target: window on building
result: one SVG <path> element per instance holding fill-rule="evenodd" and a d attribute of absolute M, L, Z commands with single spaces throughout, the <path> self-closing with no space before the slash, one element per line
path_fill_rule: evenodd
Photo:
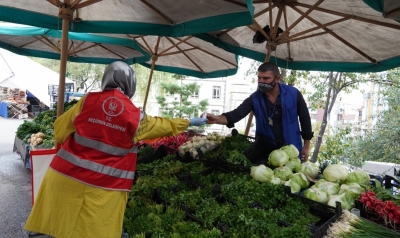
<path fill-rule="evenodd" d="M 359 117 L 363 116 L 362 115 L 362 111 L 360 109 L 359 113 Z"/>
<path fill-rule="evenodd" d="M 221 87 L 219 86 L 214 86 L 213 89 L 213 99 L 220 99 L 220 97 Z"/>
<path fill-rule="evenodd" d="M 199 92 L 197 91 L 198 92 L 194 92 L 191 96 L 191 97 L 196 98 L 200 97 L 199 96 Z"/>
<path fill-rule="evenodd" d="M 211 114 L 218 115 L 220 114 L 219 110 L 211 110 Z"/>

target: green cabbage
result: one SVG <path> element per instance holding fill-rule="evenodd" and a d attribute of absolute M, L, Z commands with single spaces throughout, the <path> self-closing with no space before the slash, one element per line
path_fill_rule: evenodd
<path fill-rule="evenodd" d="M 291 193 L 299 193 L 301 189 L 301 186 L 295 182 L 290 180 L 289 179 L 286 183 L 285 181 L 285 186 L 290 186 L 291 190 Z"/>
<path fill-rule="evenodd" d="M 362 194 L 366 191 L 357 183 L 352 183 L 348 184 L 342 184 L 340 188 L 339 194 L 341 194 L 345 193 L 350 196 L 354 199 L 357 199 L 360 195 L 361 194 Z"/>
<path fill-rule="evenodd" d="M 329 181 L 334 182 L 343 183 L 347 178 L 349 173 L 347 167 L 343 166 L 345 165 L 335 164 L 331 164 L 327 166 L 323 173 L 325 179 Z"/>
<path fill-rule="evenodd" d="M 321 179 L 316 182 L 314 186 L 325 192 L 329 195 L 334 195 L 338 194 L 340 189 L 340 185 L 339 184 L 335 182 L 331 182 L 324 179 Z"/>
<path fill-rule="evenodd" d="M 269 168 L 262 164 L 258 166 L 252 166 L 251 169 L 250 174 L 256 181 L 261 182 L 265 182 L 270 181 L 271 178 L 274 174 L 274 172 Z"/>
<path fill-rule="evenodd" d="M 289 156 L 287 155 L 285 151 L 278 149 L 277 150 L 273 150 L 270 154 L 268 160 L 270 165 L 274 166 L 275 167 L 281 167 L 285 165 L 289 160 Z"/>
<path fill-rule="evenodd" d="M 300 173 L 296 173 L 291 176 L 290 179 L 291 180 L 295 182 L 300 185 L 302 189 L 307 188 L 310 184 L 309 180 L 307 178 L 303 173 L 299 172 Z"/>
<path fill-rule="evenodd" d="M 292 171 L 295 171 L 295 168 L 301 164 L 300 160 L 299 158 L 295 158 L 293 159 L 289 159 L 289 161 L 284 165 L 286 166 L 290 168 L 291 168 Z"/>
<path fill-rule="evenodd" d="M 357 183 L 365 187 L 369 186 L 370 182 L 370 178 L 369 174 L 362 170 L 357 170 L 350 173 L 349 174 L 345 182 L 347 184 L 353 183 Z"/>
<path fill-rule="evenodd" d="M 280 178 L 273 176 L 272 175 L 270 182 L 270 183 L 280 185 L 282 180 Z"/>
<path fill-rule="evenodd" d="M 307 161 L 297 166 L 295 169 L 296 172 L 301 172 L 307 175 L 311 178 L 315 178 L 318 176 L 319 172 L 319 165 L 315 163 L 309 162 Z"/>
<path fill-rule="evenodd" d="M 290 178 L 289 177 L 293 175 L 293 173 L 290 168 L 289 168 L 285 166 L 281 167 L 279 167 L 274 169 L 273 172 L 274 170 L 274 176 L 279 178 L 284 181 L 286 181 Z"/>
<path fill-rule="evenodd" d="M 328 201 L 327 205 L 334 207 L 336 207 L 336 201 L 340 202 L 343 209 L 345 209 L 349 210 L 354 207 L 354 201 L 351 196 L 350 196 L 345 193 L 338 195 L 332 195 L 329 197 L 329 201 Z"/>
<path fill-rule="evenodd" d="M 312 200 L 316 201 L 320 203 L 326 204 L 327 203 L 329 199 L 328 198 L 328 194 L 320 189 L 314 186 L 311 187 L 305 191 L 304 192 L 304 197 L 305 197 Z"/>
<path fill-rule="evenodd" d="M 297 148 L 293 145 L 287 145 L 280 148 L 280 149 L 286 152 L 286 153 L 289 157 L 289 159 L 296 159 L 296 158 L 298 159 L 299 152 Z"/>

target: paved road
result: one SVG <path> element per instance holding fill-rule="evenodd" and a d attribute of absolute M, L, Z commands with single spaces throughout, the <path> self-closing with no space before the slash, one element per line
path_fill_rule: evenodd
<path fill-rule="evenodd" d="M 25 223 L 31 209 L 31 194 L 30 171 L 24 167 L 23 163 L 18 154 L 12 152 L 15 135 L 15 133 L 19 125 L 23 123 L 23 120 L 15 119 L 6 119 L 0 116 L 0 238 L 24 238 L 28 235 L 21 229 L 21 224 Z"/>

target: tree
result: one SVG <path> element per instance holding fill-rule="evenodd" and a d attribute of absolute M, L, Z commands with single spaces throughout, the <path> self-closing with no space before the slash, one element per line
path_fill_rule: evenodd
<path fill-rule="evenodd" d="M 351 145 L 345 152 L 345 157 L 349 157 L 349 163 L 355 165 L 360 165 L 365 161 L 370 161 L 389 162 L 397 164 L 400 164 L 400 99 L 398 96 L 400 93 L 400 89 L 398 85 L 400 70 L 399 68 L 388 71 L 386 74 L 375 75 L 376 77 L 380 77 L 381 82 L 387 82 L 381 86 L 380 95 L 373 95 L 382 98 L 377 106 L 383 109 L 372 119 L 376 119 L 376 123 L 372 128 L 356 138 Z"/>
<path fill-rule="evenodd" d="M 133 68 L 135 72 L 137 83 L 136 88 L 135 99 L 140 102 L 144 102 L 144 100 L 148 84 L 149 77 L 150 73 L 150 69 L 138 64 L 133 64 Z M 167 73 L 166 72 L 154 71 L 152 77 L 151 86 L 149 96 L 154 95 L 150 92 L 155 92 L 159 95 L 163 93 L 163 91 L 161 87 L 161 83 L 171 83 L 176 82 L 176 78 L 174 78 L 175 74 Z M 149 106 L 145 107 L 149 108 Z"/>
<path fill-rule="evenodd" d="M 85 94 L 90 91 L 100 89 L 101 81 L 106 65 L 97 64 L 83 63 L 67 62 L 67 68 L 66 77 L 70 79 L 76 83 L 76 87 L 84 89 Z M 56 72 L 59 73 L 60 67 L 60 61 L 56 60 L 40 58 L 30 57 L 35 61 Z"/>
<path fill-rule="evenodd" d="M 197 83 L 183 84 L 182 86 L 172 83 L 161 83 L 162 88 L 164 89 L 164 93 L 173 97 L 174 97 L 173 102 L 168 102 L 165 96 L 160 96 L 156 97 L 157 101 L 160 105 L 163 117 L 172 118 L 177 118 L 175 117 L 183 118 L 198 117 L 200 112 L 206 111 L 209 104 L 207 99 L 199 101 L 199 104 L 193 104 L 190 99 L 190 98 L 194 93 L 198 93 L 200 87 Z"/>
<path fill-rule="evenodd" d="M 81 63 L 67 62 L 67 71 L 66 76 L 75 82 L 77 87 L 83 88 L 86 93 L 92 90 L 100 89 L 101 81 L 106 65 L 98 64 Z M 150 73 L 150 69 L 147 68 L 138 64 L 134 64 L 132 67 L 135 72 L 137 83 L 135 96 L 140 102 L 144 101 L 145 94 Z M 185 77 L 181 75 L 176 75 L 164 72 L 154 71 L 152 78 L 151 91 L 155 90 L 157 93 L 159 90 L 159 86 L 161 82 L 173 82 L 177 79 Z M 35 61 L 56 72 L 59 73 L 60 65 L 60 61 L 56 60 L 40 58 L 30 57 Z"/>

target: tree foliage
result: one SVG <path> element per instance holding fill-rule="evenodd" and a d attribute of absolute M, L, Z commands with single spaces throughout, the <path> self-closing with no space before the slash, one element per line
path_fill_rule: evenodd
<path fill-rule="evenodd" d="M 85 93 L 93 91 L 99 90 L 101 85 L 101 81 L 106 65 L 97 64 L 83 63 L 67 62 L 66 73 L 66 77 L 70 79 L 76 83 L 76 92 L 80 87 Z M 58 60 L 46 59 L 42 58 L 38 58 L 30 57 L 35 61 L 54 71 L 58 73 L 60 72 L 60 61 Z"/>
<path fill-rule="evenodd" d="M 135 96 L 135 100 L 142 102 L 144 101 L 145 96 L 149 81 L 150 69 L 138 64 L 133 64 L 133 68 L 135 72 L 137 83 Z M 173 83 L 182 77 L 182 76 L 164 72 L 154 71 L 152 77 L 151 81 L 149 94 L 148 103 L 152 97 L 153 93 L 160 95 L 163 91 L 161 87 L 161 83 Z M 145 107 L 149 108 L 148 106 Z"/>
<path fill-rule="evenodd" d="M 345 151 L 345 157 L 349 157 L 349 162 L 354 165 L 359 165 L 365 161 L 371 161 L 388 162 L 400 164 L 400 99 L 398 95 L 400 94 L 400 89 L 398 85 L 400 69 L 389 70 L 387 74 L 375 75 L 376 77 L 380 77 L 386 84 L 382 86 L 379 95 L 374 95 L 382 98 L 377 106 L 383 109 L 380 113 L 372 118 L 371 119 L 377 123 L 368 130 L 362 131 L 361 135 L 355 138 L 355 139 L 351 146 Z"/>
<path fill-rule="evenodd" d="M 190 98 L 194 93 L 198 93 L 200 86 L 196 83 L 184 84 L 180 86 L 178 84 L 170 83 L 161 83 L 161 86 L 164 90 L 164 94 L 173 97 L 173 102 L 169 102 L 165 96 L 160 96 L 156 97 L 157 101 L 161 108 L 162 116 L 169 118 L 189 118 L 194 116 L 198 117 L 201 112 L 206 111 L 209 104 L 207 99 L 203 100 L 200 100 L 198 104 L 193 104 Z"/>
<path fill-rule="evenodd" d="M 101 82 L 104 70 L 107 65 L 98 64 L 82 63 L 67 62 L 67 69 L 66 76 L 75 82 L 78 87 L 83 89 L 85 93 L 95 90 L 99 90 L 101 86 Z M 132 67 L 134 69 L 137 81 L 137 85 L 136 89 L 135 98 L 138 102 L 143 102 L 148 84 L 150 72 L 150 69 L 135 63 Z M 155 91 L 156 93 L 160 93 L 159 87 L 161 82 L 174 82 L 178 79 L 184 78 L 186 76 L 162 72 L 158 71 L 154 71 L 152 77 L 150 88 L 150 94 Z M 59 73 L 60 69 L 60 61 L 49 59 L 30 57 L 35 61 L 56 72 Z"/>

